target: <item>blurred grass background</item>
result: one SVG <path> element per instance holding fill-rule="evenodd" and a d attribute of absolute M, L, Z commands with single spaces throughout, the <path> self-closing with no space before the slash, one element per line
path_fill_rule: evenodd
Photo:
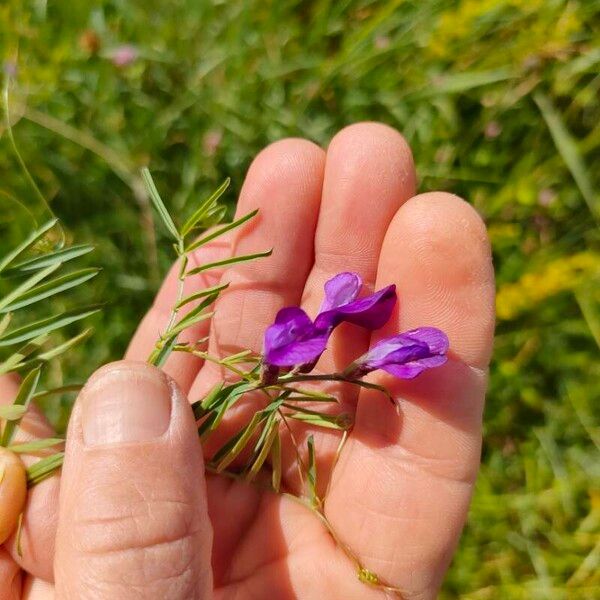
<path fill-rule="evenodd" d="M 380 120 L 399 129 L 413 146 L 422 190 L 445 189 L 469 199 L 486 219 L 493 243 L 498 287 L 498 330 L 485 425 L 483 464 L 468 524 L 443 591 L 442 598 L 600 598 L 600 360 L 600 194 L 600 0 L 415 0 L 378 2 L 366 0 L 177 0 L 48 2 L 44 0 L 3 0 L 0 9 L 0 44 L 4 73 L 13 76 L 11 99 L 13 129 L 24 160 L 73 240 L 94 243 L 98 249 L 88 263 L 104 267 L 104 276 L 78 293 L 83 302 L 103 300 L 110 304 L 96 323 L 97 334 L 49 374 L 55 383 L 82 379 L 99 364 L 121 355 L 171 258 L 161 229 L 155 234 L 147 201 L 139 182 L 138 168 L 149 163 L 174 215 L 187 215 L 195 203 L 229 175 L 237 193 L 252 157 L 266 144 L 284 136 L 304 136 L 325 145 L 338 128 L 357 120 Z M 18 167 L 2 127 L 0 141 L 0 251 L 5 251 L 33 222 L 16 200 L 37 214 L 43 212 Z M 46 407 L 60 427 L 66 414 L 65 401 Z M 50 308 L 57 311 L 67 299 L 59 299 Z"/>

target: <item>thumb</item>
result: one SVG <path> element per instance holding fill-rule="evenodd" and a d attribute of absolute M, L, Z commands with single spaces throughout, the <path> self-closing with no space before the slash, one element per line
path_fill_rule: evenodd
<path fill-rule="evenodd" d="M 57 599 L 109 599 L 134 597 L 181 600 L 210 598 L 212 594 L 211 553 L 212 531 L 208 516 L 203 461 L 193 415 L 189 405 L 174 383 L 160 371 L 143 363 L 121 362 L 106 366 L 92 376 L 79 397 L 70 422 L 61 485 L 60 504 L 55 563 L 55 578 Z"/>

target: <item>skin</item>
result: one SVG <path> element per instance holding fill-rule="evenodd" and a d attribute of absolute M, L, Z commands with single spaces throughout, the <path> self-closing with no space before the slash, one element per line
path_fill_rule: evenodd
<path fill-rule="evenodd" d="M 369 291 L 395 282 L 399 299 L 396 312 L 384 328 L 372 334 L 351 326 L 338 327 L 316 371 L 329 372 L 342 368 L 381 337 L 423 325 L 440 327 L 451 340 L 450 362 L 409 382 L 378 373 L 372 379 L 389 387 L 398 401 L 398 411 L 379 393 L 336 387 L 344 410 L 355 415 L 355 426 L 335 466 L 331 459 L 339 441 L 335 433 L 294 428 L 294 434 L 301 445 L 308 433 L 315 433 L 320 490 L 328 489 L 324 510 L 340 541 L 371 571 L 408 600 L 434 599 L 463 528 L 479 464 L 482 413 L 494 326 L 494 284 L 490 250 L 484 225 L 472 206 L 444 191 L 415 195 L 415 174 L 410 150 L 398 131 L 377 123 L 358 123 L 340 131 L 325 150 L 301 138 L 282 140 L 264 149 L 251 165 L 238 202 L 238 215 L 260 207 L 259 219 L 194 257 L 198 262 L 275 248 L 271 258 L 239 265 L 223 273 L 208 273 L 189 282 L 189 291 L 224 280 L 232 283 L 219 301 L 212 324 L 201 323 L 185 335 L 191 339 L 210 334 L 209 349 L 214 355 L 261 348 L 263 332 L 281 306 L 299 304 L 314 317 L 321 302 L 323 283 L 339 271 L 358 271 Z M 151 445 L 151 462 L 147 447 L 113 445 L 91 454 L 84 446 L 81 431 L 82 397 L 77 402 L 70 426 L 59 511 L 57 515 L 58 475 L 31 491 L 24 518 L 23 557 L 16 555 L 12 539 L 0 553 L 0 581 L 0 600 L 90 597 L 202 598 L 212 586 L 214 598 L 384 598 L 387 593 L 357 581 L 355 566 L 311 511 L 288 497 L 264 492 L 254 486 L 203 473 L 193 422 L 177 398 L 172 404 L 170 430 Z M 177 287 L 173 270 L 131 342 L 127 360 L 145 360 L 167 318 Z M 164 368 L 193 402 L 223 374 L 212 364 L 177 353 Z M 301 492 L 293 449 L 283 432 L 284 483 L 291 492 Z M 223 422 L 220 437 L 236 432 L 260 399 L 248 398 Z M 166 488 L 186 507 L 186 519 L 170 510 L 158 510 Z M 25 424 L 33 437 L 47 426 L 35 412 Z M 147 368 L 133 362 L 107 368 L 136 373 Z M 144 509 L 133 519 L 114 518 L 141 504 Z M 13 382 L 4 382 L 4 399 L 11 398 Z M 186 566 L 166 573 L 165 566 L 182 563 Z M 219 439 L 203 448 L 208 456 Z M 77 515 L 79 505 L 95 507 Z"/>

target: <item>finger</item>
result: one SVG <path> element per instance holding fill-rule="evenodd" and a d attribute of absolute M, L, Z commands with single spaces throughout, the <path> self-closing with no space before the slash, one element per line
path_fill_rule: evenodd
<path fill-rule="evenodd" d="M 41 579 L 28 576 L 26 576 L 23 585 L 22 600 L 55 600 L 55 592 L 54 585 Z"/>
<path fill-rule="evenodd" d="M 494 282 L 490 250 L 484 225 L 473 208 L 456 197 L 445 193 L 427 193 L 409 200 L 398 212 L 387 233 L 379 264 L 378 285 L 397 283 L 400 307 L 395 317 L 373 340 L 422 325 L 435 326 L 446 332 L 450 340 L 451 358 L 447 364 L 408 382 L 378 375 L 375 380 L 388 386 L 400 403 L 400 415 L 381 394 L 361 393 L 355 427 L 336 468 L 325 511 L 342 539 L 361 557 L 366 567 L 389 583 L 403 589 L 406 598 L 434 598 L 462 528 L 478 468 L 481 438 L 481 419 L 486 381 L 486 372 L 492 345 L 494 318 Z"/>
<path fill-rule="evenodd" d="M 249 254 L 273 248 L 273 256 L 232 267 L 225 276 L 230 285 L 216 304 L 208 351 L 216 357 L 249 349 L 257 352 L 261 350 L 264 330 L 272 321 L 277 310 L 287 304 L 298 302 L 313 259 L 313 237 L 321 194 L 324 162 L 324 151 L 309 141 L 298 139 L 287 139 L 272 144 L 258 155 L 249 169 L 237 206 L 237 215 L 240 216 L 258 208 L 260 212 L 257 217 L 237 232 L 233 240 L 233 255 Z M 207 363 L 193 388 L 192 397 L 196 397 L 221 374 L 217 366 Z"/>
<path fill-rule="evenodd" d="M 17 455 L 0 446 L 0 544 L 4 543 L 12 532 L 16 529 L 19 518 L 25 504 L 27 493 L 27 479 L 24 465 Z"/>
<path fill-rule="evenodd" d="M 54 475 L 29 490 L 26 498 L 18 545 L 16 531 L 5 544 L 13 558 L 24 570 L 51 581 L 53 576 L 52 569 L 56 528 L 59 485 L 59 475 Z M 35 405 L 31 404 L 26 414 L 21 421 L 16 431 L 14 442 L 21 443 L 54 436 L 54 431 L 42 413 Z M 6 376 L 0 379 L 0 404 L 11 403 L 18 392 L 19 383 L 17 378 Z M 56 452 L 56 447 L 35 453 L 19 455 L 26 467 L 40 460 L 43 456 Z"/>
<path fill-rule="evenodd" d="M 303 294 L 302 305 L 309 315 L 315 317 L 322 301 L 324 283 L 339 272 L 354 271 L 362 277 L 366 289 L 372 291 L 375 284 L 379 254 L 388 225 L 401 204 L 414 194 L 416 177 L 411 151 L 405 140 L 396 130 L 379 123 L 359 123 L 345 128 L 334 137 L 327 151 L 323 193 L 315 239 L 315 260 Z M 344 367 L 367 349 L 369 332 L 354 326 L 341 326 L 335 331 L 328 344 L 328 349 L 317 366 L 317 371 L 334 372 Z M 338 435 L 332 432 L 317 432 L 319 440 L 316 446 L 324 464 L 337 445 Z M 289 478 L 288 483 L 297 485 L 297 472 L 294 466 L 295 452 L 291 444 L 285 444 Z M 357 396 L 356 390 L 349 387 L 341 396 L 347 401 L 341 410 L 353 412 Z M 302 433 L 306 428 L 298 424 L 293 426 L 301 446 L 305 446 Z M 321 464 L 320 469 L 323 475 L 325 466 Z"/>
<path fill-rule="evenodd" d="M 147 360 L 161 334 L 165 331 L 171 317 L 172 310 L 177 302 L 179 283 L 180 264 L 176 262 L 171 269 L 161 287 L 151 307 L 140 324 L 129 345 L 126 356 L 129 360 L 142 361 Z M 162 369 L 176 381 L 182 390 L 187 393 L 202 365 L 202 360 L 188 353 L 182 352 L 172 352 Z M 189 269 L 208 263 L 218 261 L 231 256 L 229 236 L 224 236 L 203 246 L 189 255 Z M 203 289 L 216 285 L 223 274 L 223 269 L 212 269 L 186 279 L 184 284 L 183 297 Z M 181 333 L 179 337 L 179 342 L 194 342 L 206 336 L 210 326 L 208 321 L 201 321 Z M 198 304 L 191 302 L 179 311 L 178 318 L 182 318 Z"/>
<path fill-rule="evenodd" d="M 21 596 L 21 569 L 12 559 L 8 552 L 4 548 L 0 547 L 0 600 L 20 600 Z"/>
<path fill-rule="evenodd" d="M 80 395 L 70 422 L 62 480 L 55 566 L 56 595 L 61 598 L 110 598 L 145 597 L 171 599 L 208 597 L 212 590 L 210 563 L 212 531 L 208 517 L 203 461 L 192 412 L 186 399 L 162 372 L 142 363 L 122 362 L 103 368 L 93 376 Z"/>
<path fill-rule="evenodd" d="M 240 196 L 237 212 L 240 216 L 256 208 L 260 210 L 258 216 L 235 234 L 233 241 L 233 255 L 256 253 L 273 247 L 273 256 L 235 266 L 227 271 L 224 277 L 230 284 L 216 303 L 209 344 L 209 353 L 218 357 L 248 349 L 259 353 L 262 348 L 264 331 L 281 307 L 299 303 L 302 291 L 313 260 L 313 238 L 321 195 L 324 163 L 324 151 L 309 141 L 298 139 L 287 139 L 272 144 L 259 154 L 250 168 Z M 248 419 L 256 401 L 263 401 L 263 396 L 244 397 L 225 418 L 218 433 L 210 437 L 204 450 L 210 455 Z M 216 364 L 206 362 L 190 392 L 191 400 L 198 399 L 223 376 L 228 377 Z"/>

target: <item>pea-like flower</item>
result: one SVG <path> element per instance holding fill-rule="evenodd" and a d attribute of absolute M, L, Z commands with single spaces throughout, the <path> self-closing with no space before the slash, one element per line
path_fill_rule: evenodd
<path fill-rule="evenodd" d="M 396 302 L 395 286 L 391 285 L 373 294 L 363 298 L 358 298 L 362 285 L 362 280 L 357 273 L 340 273 L 325 283 L 325 298 L 314 323 L 303 310 L 297 307 L 288 307 L 279 311 L 273 324 L 266 330 L 264 340 L 264 359 L 267 366 L 307 371 L 313 366 L 326 348 L 328 339 L 334 328 L 343 322 L 349 322 L 371 330 L 377 329 L 387 322 Z"/>
<path fill-rule="evenodd" d="M 342 322 L 348 322 L 372 330 L 382 327 L 389 319 L 397 300 L 395 285 L 390 285 L 373 294 L 363 298 L 357 299 L 362 287 L 362 280 L 357 273 L 345 272 L 337 275 L 325 283 L 325 297 L 315 321 L 315 326 L 319 329 L 329 329 L 330 331 Z"/>
<path fill-rule="evenodd" d="M 305 312 L 300 307 L 285 307 L 278 312 L 274 323 L 266 330 L 264 338 L 264 358 L 267 365 L 278 367 L 290 368 L 312 362 L 321 355 L 326 348 L 329 333 L 324 330 L 319 331 Z"/>
<path fill-rule="evenodd" d="M 401 379 L 411 379 L 428 369 L 443 365 L 447 360 L 447 353 L 449 346 L 449 342 L 445 333 L 438 329 L 431 327 L 422 327 L 383 339 L 377 343 L 365 354 L 354 362 L 345 370 L 344 375 L 349 379 L 358 379 L 372 371 L 381 369 Z"/>

